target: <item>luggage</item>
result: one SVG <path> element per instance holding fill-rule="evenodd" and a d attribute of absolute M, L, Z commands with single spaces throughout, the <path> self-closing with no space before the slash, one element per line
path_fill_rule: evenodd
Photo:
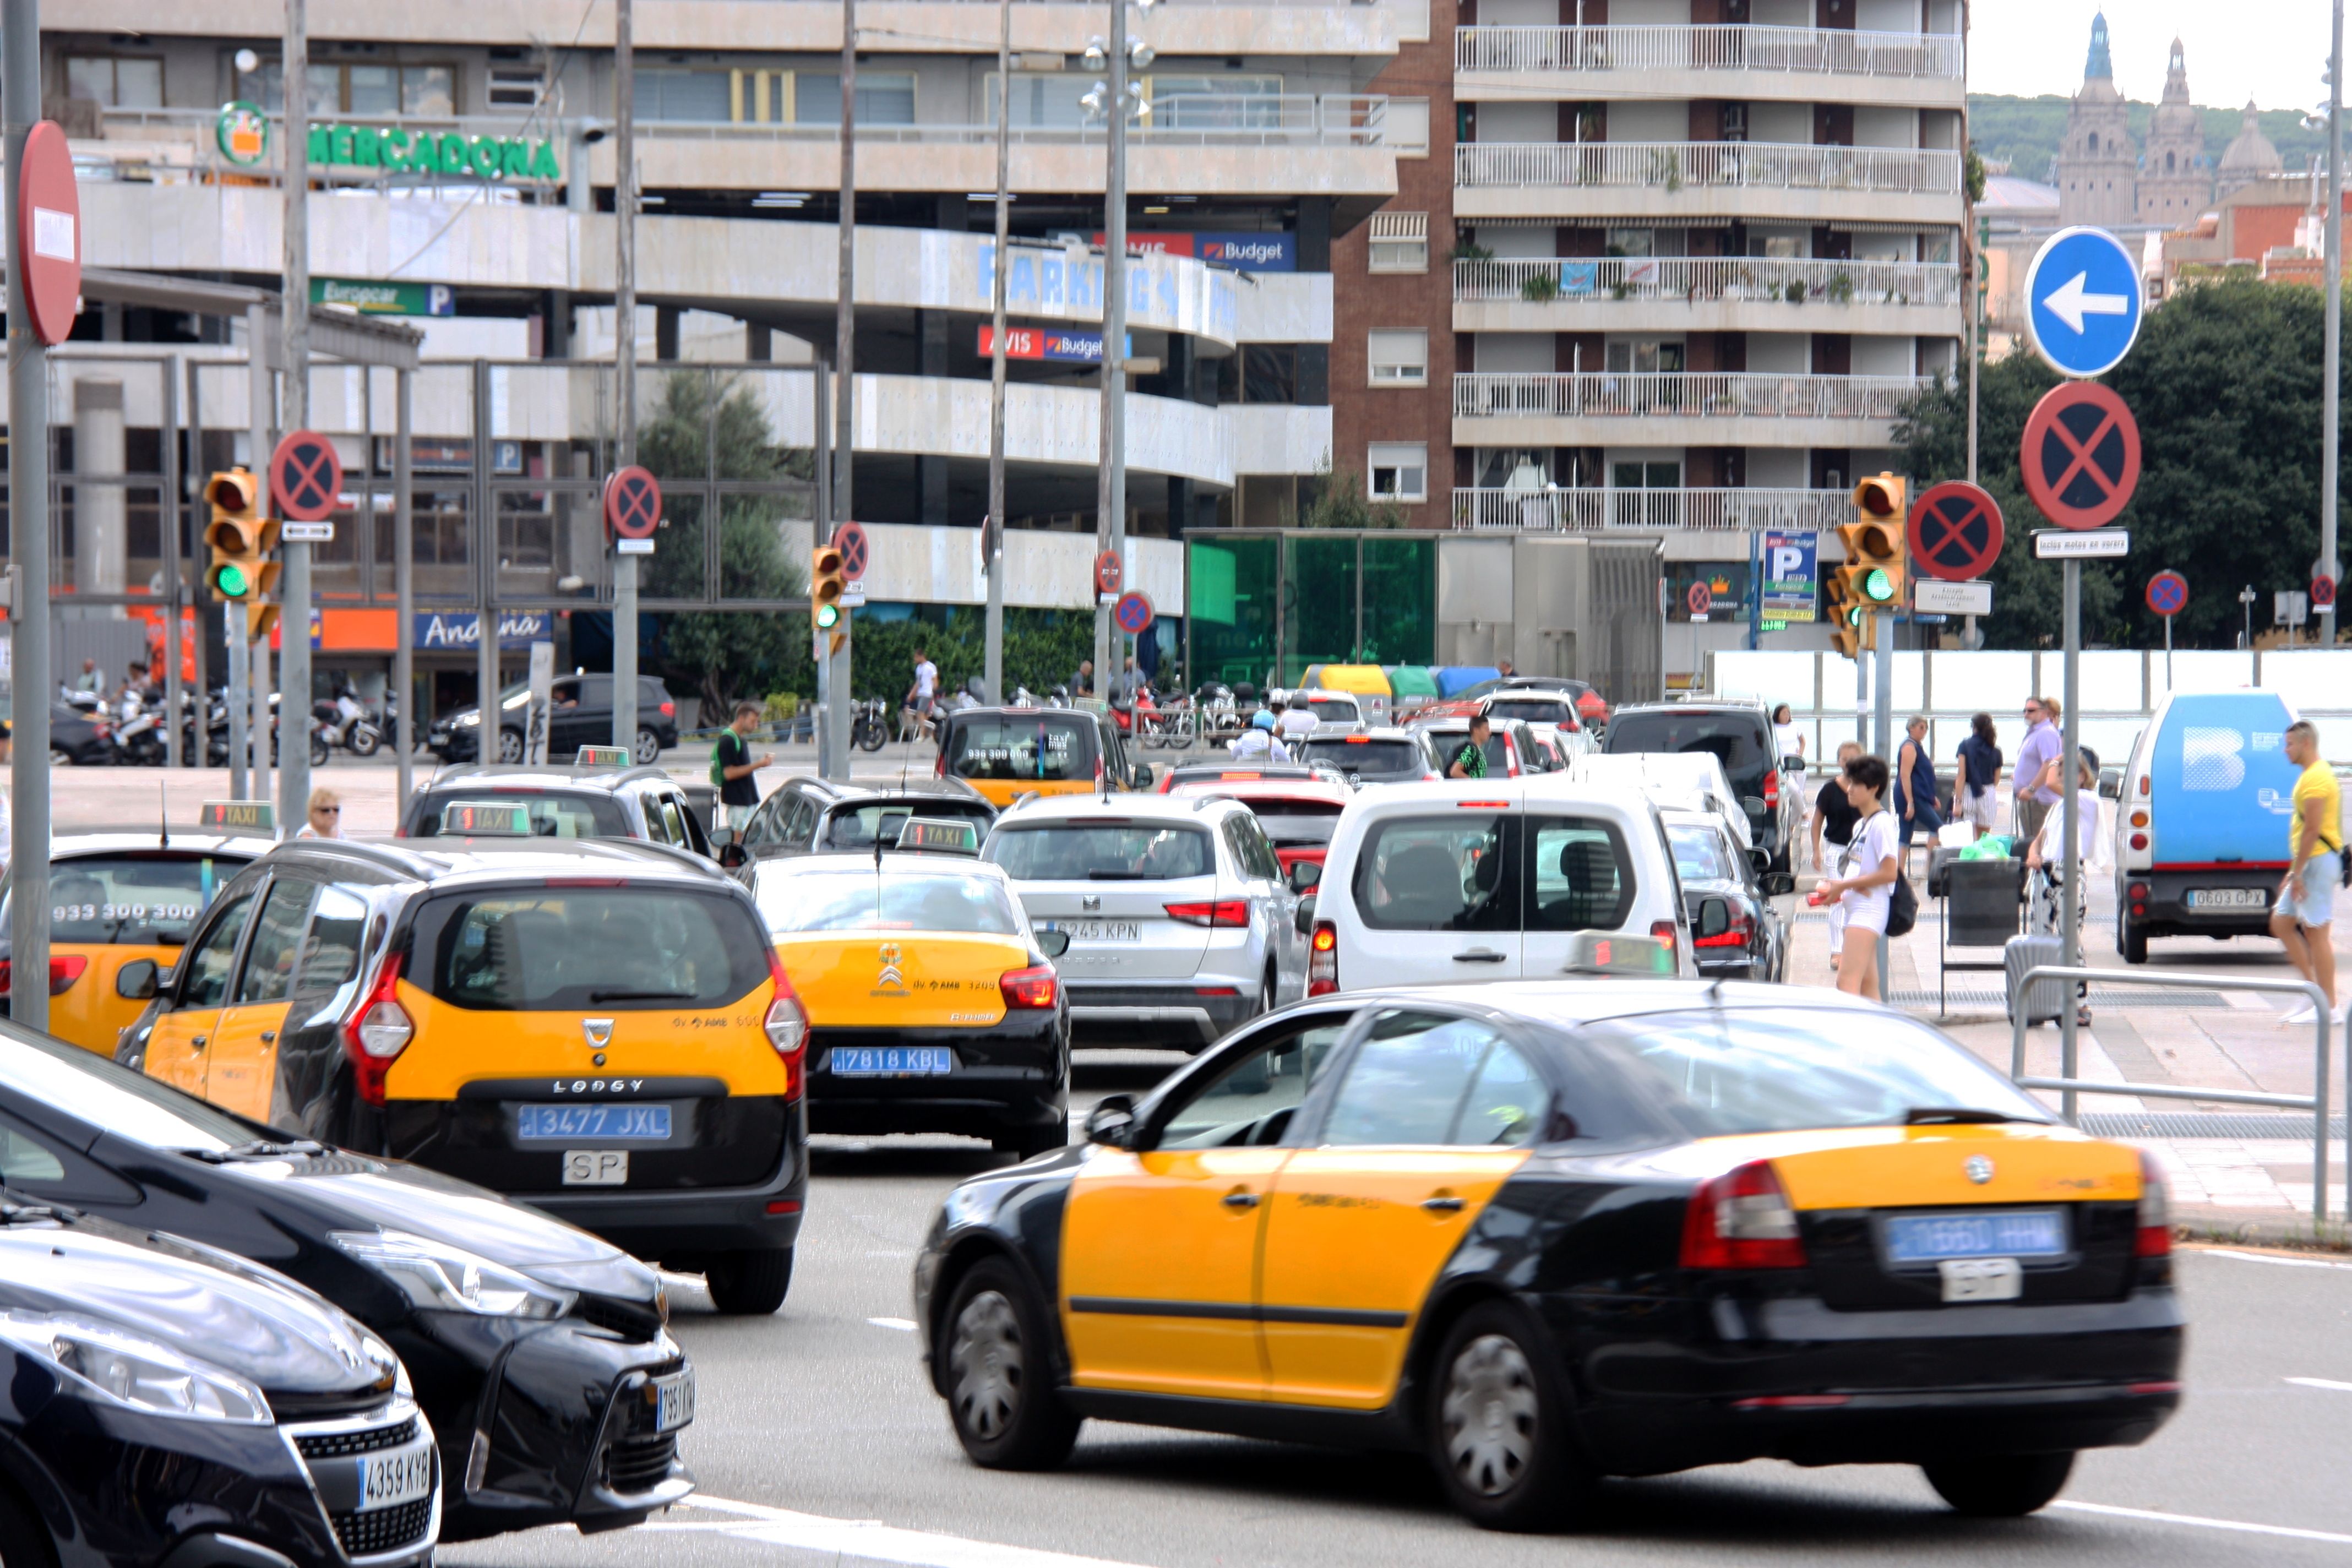
<path fill-rule="evenodd" d="M 2014 1024 L 2021 1005 L 2028 1026 L 2059 1020 L 2068 1004 L 2072 983 L 2048 979 L 2034 983 L 2028 996 L 2021 994 L 2023 975 L 2034 968 L 2063 963 L 2063 943 L 2056 934 L 2022 934 L 2011 937 L 2003 946 L 2008 1016 Z"/>

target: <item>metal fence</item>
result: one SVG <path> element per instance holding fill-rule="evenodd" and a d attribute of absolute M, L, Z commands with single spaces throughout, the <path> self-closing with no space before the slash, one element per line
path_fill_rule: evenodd
<path fill-rule="evenodd" d="M 1454 377 L 1454 416 L 1458 418 L 1550 417 L 1737 417 L 1893 420 L 1908 399 L 1933 384 L 1932 379 L 1908 376 L 1807 375 L 1735 373 L 1466 373 Z"/>
<path fill-rule="evenodd" d="M 1962 300 L 1959 268 L 1949 264 L 1752 258 L 1604 258 L 1455 260 L 1454 297 L 1457 302 L 1502 301 L 1583 304 L 1598 300 L 1778 301 L 1800 303 L 1957 306 Z"/>
<path fill-rule="evenodd" d="M 1961 160 L 1958 152 L 1927 149 L 1858 147 L 1794 143 L 1596 142 L 1573 143 L 1456 143 L 1454 184 L 1458 188 L 1589 186 L 1612 188 L 1754 188 L 1792 190 L 1844 190 L 1880 194 L 1958 195 Z"/>
<path fill-rule="evenodd" d="M 1665 26 L 1469 26 L 1456 28 L 1456 69 L 1463 72 L 1726 70 L 1959 80 L 1964 67 L 1964 47 L 1958 36 L 1737 25 Z"/>
<path fill-rule="evenodd" d="M 1825 530 L 1851 518 L 1852 505 L 1846 490 L 1762 488 L 1703 488 L 1652 489 L 1549 488 L 1538 490 L 1458 487 L 1453 492 L 1453 527 L 1458 531 L 1516 532 L 1600 532 L 1612 530 L 1745 531 L 1780 528 Z"/>

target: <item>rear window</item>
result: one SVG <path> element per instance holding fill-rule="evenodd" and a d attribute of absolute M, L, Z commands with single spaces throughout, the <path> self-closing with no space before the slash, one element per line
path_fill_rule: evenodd
<path fill-rule="evenodd" d="M 1368 740 L 1354 744 L 1342 740 L 1307 741 L 1303 755 L 1305 762 L 1328 763 L 1349 773 L 1370 776 L 1405 775 L 1418 777 L 1423 769 L 1420 751 L 1412 742 L 1400 740 Z"/>
<path fill-rule="evenodd" d="M 1035 716 L 992 716 L 952 721 L 946 743 L 946 772 L 961 779 L 1008 782 L 1069 782 L 1093 779 L 1095 762 L 1092 726 L 1073 717 L 1039 714 Z"/>
<path fill-rule="evenodd" d="M 249 864 L 245 858 L 129 854 L 55 860 L 50 870 L 51 941 L 100 944 L 180 945 L 185 942 L 198 916 L 211 902 L 221 886 Z M 9 900 L 0 900 L 0 929 L 4 929 Z"/>
<path fill-rule="evenodd" d="M 437 999 L 461 1007 L 486 1011 L 709 1009 L 732 1003 L 769 977 L 768 948 L 760 927 L 728 896 L 652 887 L 559 887 L 493 890 L 432 900 L 420 911 L 408 973 Z"/>
<path fill-rule="evenodd" d="M 1695 826 L 1669 825 L 1667 831 L 1679 876 L 1686 879 L 1736 879 L 1737 873 L 1724 855 L 1722 840 L 1714 829 Z"/>
<path fill-rule="evenodd" d="M 563 838 L 620 838 L 633 837 L 625 813 L 616 800 L 607 795 L 572 792 L 533 792 L 502 789 L 488 793 L 478 788 L 471 791 L 437 792 L 425 797 L 417 812 L 414 837 L 427 837 L 458 833 L 458 828 L 445 826 L 444 816 L 450 806 L 488 802 L 527 808 L 533 836 Z"/>
<path fill-rule="evenodd" d="M 1764 724 L 1759 717 L 1743 713 L 1657 711 L 1619 715 L 1609 726 L 1605 748 L 1609 754 L 1637 752 L 1707 752 L 1719 758 L 1727 779 L 1745 795 L 1758 794 L 1768 754 Z"/>
<path fill-rule="evenodd" d="M 1468 737 L 1468 726 L 1458 723 L 1451 727 L 1430 726 L 1427 731 L 1442 770 L 1450 768 L 1453 757 Z M 1510 764 L 1509 745 L 1506 731 L 1490 724 L 1488 738 L 1482 747 L 1490 777 L 1507 773 Z"/>
<path fill-rule="evenodd" d="M 982 858 L 1001 866 L 1015 881 L 1093 881 L 1161 880 L 1212 876 L 1216 868 L 1210 834 L 1202 827 L 1150 823 L 1074 823 L 997 831 L 987 844 Z"/>
<path fill-rule="evenodd" d="M 1377 930 L 1487 931 L 1620 930 L 1632 913 L 1639 889 L 1625 843 L 1615 825 L 1603 819 L 1560 816 L 1474 815 L 1458 811 L 1451 815 L 1392 818 L 1375 824 L 1367 836 L 1353 878 L 1353 907 L 1365 926 Z"/>
<path fill-rule="evenodd" d="M 1576 717 L 1572 703 L 1565 700 L 1550 699 L 1498 698 L 1489 703 L 1487 710 L 1490 720 L 1496 721 L 1520 721 L 1534 723 L 1552 723 L 1574 727 Z"/>
<path fill-rule="evenodd" d="M 1654 1015 L 1581 1025 L 1578 1039 L 1627 1071 L 1691 1137 L 1898 1123 L 1913 1110 L 1965 1109 L 1995 1111 L 2021 1121 L 2045 1122 L 2051 1119 L 2040 1105 L 1939 1033 L 1886 1011 L 1773 1008 Z"/>
<path fill-rule="evenodd" d="M 976 802 L 941 802 L 926 799 L 919 802 L 889 801 L 836 807 L 826 818 L 826 826 L 815 847 L 836 850 L 871 850 L 878 840 L 886 847 L 896 844 L 900 828 L 910 816 L 971 821 L 984 837 L 994 814 Z"/>
<path fill-rule="evenodd" d="M 1342 809 L 1338 803 L 1297 800 L 1254 800 L 1244 802 L 1258 820 L 1269 839 L 1279 848 L 1328 845 Z"/>
<path fill-rule="evenodd" d="M 1352 700 L 1325 698 L 1321 699 L 1309 699 L 1308 705 L 1316 720 L 1319 722 L 1353 724 L 1360 721 L 1360 710 Z"/>
<path fill-rule="evenodd" d="M 830 931 L 891 930 L 1017 936 L 1025 934 L 1004 889 L 982 876 L 928 877 L 895 871 L 885 877 L 869 870 L 819 875 L 793 874 L 787 866 L 761 877 L 755 896 L 772 934 Z"/>

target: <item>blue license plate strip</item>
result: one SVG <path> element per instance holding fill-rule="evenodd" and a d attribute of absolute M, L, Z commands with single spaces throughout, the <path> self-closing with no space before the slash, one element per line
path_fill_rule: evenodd
<path fill-rule="evenodd" d="M 838 1046 L 832 1047 L 827 1059 L 827 1070 L 835 1077 L 886 1077 L 943 1076 L 953 1072 L 955 1065 L 952 1050 L 945 1047 L 860 1047 Z"/>
<path fill-rule="evenodd" d="M 2022 1211 L 2013 1210 L 1891 1216 L 1885 1221 L 1885 1246 L 1889 1263 L 1901 1264 L 1982 1258 L 2049 1258 L 2064 1256 L 2069 1251 L 2064 1215 L 2056 1209 Z"/>
<path fill-rule="evenodd" d="M 518 1107 L 517 1137 L 526 1142 L 629 1141 L 638 1142 L 666 1142 L 673 1136 L 673 1107 L 667 1104 L 631 1102 L 613 1103 L 584 1102 L 566 1104 L 524 1104 Z"/>

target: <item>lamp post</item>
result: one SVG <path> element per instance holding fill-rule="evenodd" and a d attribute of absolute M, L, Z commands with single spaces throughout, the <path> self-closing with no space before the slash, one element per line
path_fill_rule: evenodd
<path fill-rule="evenodd" d="M 2252 650 L 2252 612 L 2258 596 L 2250 584 L 2243 588 L 2238 597 L 2243 608 L 2245 628 L 2242 645 L 2247 650 Z"/>
<path fill-rule="evenodd" d="M 987 512 L 982 523 L 981 542 L 982 568 L 987 579 L 984 616 L 984 696 L 989 704 L 1003 701 L 1003 673 L 1004 586 L 1006 333 L 1009 225 L 1009 154 L 1011 100 L 1011 0 L 1000 0 L 996 168 L 992 310 L 991 401 Z"/>

